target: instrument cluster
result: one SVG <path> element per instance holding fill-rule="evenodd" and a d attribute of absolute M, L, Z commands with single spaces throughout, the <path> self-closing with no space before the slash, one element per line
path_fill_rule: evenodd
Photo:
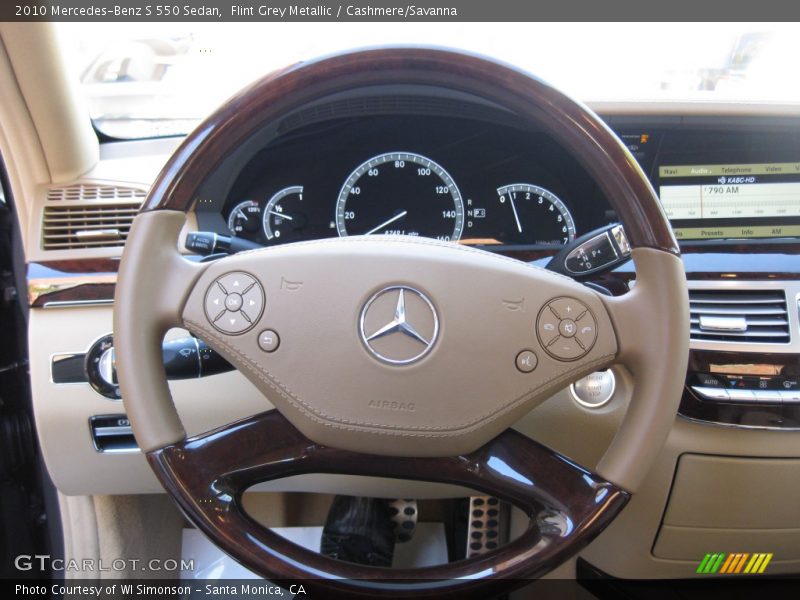
<path fill-rule="evenodd" d="M 375 234 L 419 236 L 498 250 L 559 248 L 581 234 L 614 220 L 608 204 L 584 169 L 545 134 L 492 123 L 461 118 L 405 115 L 343 119 L 310 125 L 275 139 L 248 159 L 225 190 L 225 197 L 198 204 L 197 212 L 201 227 L 267 245 L 331 237 Z"/>

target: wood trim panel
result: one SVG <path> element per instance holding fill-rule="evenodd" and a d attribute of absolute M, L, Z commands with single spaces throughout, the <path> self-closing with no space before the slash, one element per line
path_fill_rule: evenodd
<path fill-rule="evenodd" d="M 111 303 L 113 299 L 119 261 L 114 259 L 78 259 L 67 261 L 56 261 L 41 263 L 29 263 L 27 275 L 28 285 L 28 301 L 30 307 L 41 307 L 63 305 L 77 305 L 95 303 Z"/>

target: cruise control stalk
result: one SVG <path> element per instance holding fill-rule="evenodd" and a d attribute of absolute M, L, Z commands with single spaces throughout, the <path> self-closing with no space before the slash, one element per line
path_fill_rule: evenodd
<path fill-rule="evenodd" d="M 194 253 L 202 256 L 206 256 L 214 254 L 235 254 L 243 251 L 263 248 L 260 244 L 236 237 L 230 237 L 206 231 L 188 233 L 184 244 L 186 249 Z"/>

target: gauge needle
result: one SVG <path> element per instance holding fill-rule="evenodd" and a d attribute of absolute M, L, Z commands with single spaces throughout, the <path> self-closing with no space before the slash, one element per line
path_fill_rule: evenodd
<path fill-rule="evenodd" d="M 391 224 L 407 215 L 408 210 L 405 210 L 391 218 L 377 226 L 372 229 L 363 235 L 370 235 Z"/>
<path fill-rule="evenodd" d="M 277 216 L 285 219 L 289 221 L 293 221 L 294 219 L 286 214 L 275 211 L 269 210 L 269 214 Z"/>
<path fill-rule="evenodd" d="M 516 223 L 519 232 L 522 233 L 522 228 L 514 202 L 513 192 L 509 192 L 508 195 L 511 205 Z"/>
<path fill-rule="evenodd" d="M 242 216 L 245 220 L 245 221 L 249 221 L 249 219 L 245 212 L 240 208 L 238 211 L 238 214 Z"/>

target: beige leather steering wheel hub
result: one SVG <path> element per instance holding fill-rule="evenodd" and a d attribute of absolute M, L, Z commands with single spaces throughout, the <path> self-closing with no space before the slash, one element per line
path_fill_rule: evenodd
<path fill-rule="evenodd" d="M 618 512 L 646 474 L 674 418 L 688 353 L 688 303 L 683 269 L 668 224 L 648 183 L 619 142 L 588 110 L 527 75 L 476 57 L 424 49 L 388 49 L 350 54 L 300 66 L 266 78 L 230 102 L 189 137 L 165 169 L 131 230 L 120 271 L 115 308 L 115 337 L 123 398 L 137 438 L 162 482 L 192 520 L 221 547 L 254 570 L 276 580 L 316 577 L 318 589 L 346 594 L 433 597 L 445 591 L 481 594 L 498 589 L 500 579 L 538 576 L 557 565 L 590 541 Z M 429 239 L 374 236 L 321 240 L 252 251 L 201 264 L 184 259 L 177 250 L 178 236 L 201 178 L 232 148 L 255 130 L 302 105 L 341 90 L 372 84 L 434 85 L 480 96 L 543 126 L 582 161 L 609 198 L 629 233 L 638 285 L 624 297 L 605 297 L 571 279 L 501 256 Z M 397 572 L 340 563 L 296 547 L 247 519 L 238 503 L 242 490 L 257 482 L 305 472 L 351 473 L 458 483 L 506 499 L 529 512 L 532 528 L 517 540 L 483 556 L 434 569 Z M 618 363 L 628 366 L 635 379 L 634 395 L 621 429 L 593 474 L 508 428 L 540 403 L 583 376 Z M 166 385 L 159 348 L 166 329 L 186 326 L 238 368 L 278 410 L 187 440 Z M 561 535 L 540 533 L 536 520 L 554 511 L 571 520 L 575 529 Z"/>
<path fill-rule="evenodd" d="M 480 447 L 508 427 L 523 414 L 577 378 L 608 365 L 616 357 L 617 345 L 612 323 L 598 295 L 570 279 L 503 257 L 435 240 L 371 236 L 295 244 L 264 251 L 243 253 L 209 265 L 195 283 L 183 307 L 182 321 L 194 334 L 225 351 L 225 356 L 257 386 L 295 427 L 318 443 L 358 452 L 404 456 L 451 456 Z M 569 356 L 569 364 L 548 354 L 554 350 L 537 345 L 536 313 L 555 297 L 581 298 L 574 305 L 590 307 L 597 316 L 597 339 L 582 356 Z M 224 279 L 230 286 L 241 279 L 264 289 L 267 300 L 261 319 L 252 323 L 230 311 L 214 323 L 209 319 L 206 293 Z M 258 346 L 258 331 L 265 328 L 276 330 L 282 339 L 280 349 L 266 357 Z M 532 348 L 540 357 L 536 370 L 525 375 L 516 368 L 515 357 L 524 348 Z M 238 317 L 250 330 L 232 335 L 219 331 Z M 508 299 L 521 299 L 528 308 L 508 310 Z M 280 284 L 287 279 L 301 284 L 291 292 Z M 385 326 L 387 335 L 374 337 Z M 251 274 L 257 283 L 251 283 L 244 273 Z M 396 310 L 402 297 L 403 312 Z"/>

